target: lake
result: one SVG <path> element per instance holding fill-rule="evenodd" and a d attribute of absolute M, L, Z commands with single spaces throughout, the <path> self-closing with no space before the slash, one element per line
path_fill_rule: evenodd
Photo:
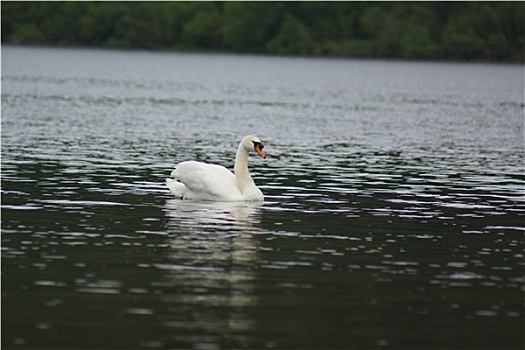
<path fill-rule="evenodd" d="M 524 344 L 524 218 L 524 65 L 312 58 L 2 46 L 2 349 L 79 349 L 333 349 L 522 348 Z M 237 145 L 245 134 L 256 134 L 264 144 L 268 159 L 250 156 L 250 172 L 265 195 L 264 203 L 224 203 L 180 201 L 163 184 L 178 161 L 195 160 L 220 164 L 232 169 Z"/>

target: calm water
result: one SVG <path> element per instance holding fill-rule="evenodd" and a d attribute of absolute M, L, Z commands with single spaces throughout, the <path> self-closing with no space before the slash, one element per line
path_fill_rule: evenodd
<path fill-rule="evenodd" d="M 187 349 L 422 348 L 520 348 L 524 346 L 524 128 L 523 65 L 435 63 L 113 51 L 11 47 L 2 47 L 2 348 L 68 348 Z M 174 199 L 163 183 L 177 162 L 192 159 L 223 164 L 231 169 L 238 141 L 248 133 L 256 133 L 265 144 L 268 161 L 251 156 L 251 173 L 266 196 L 264 204 L 184 202 Z"/>

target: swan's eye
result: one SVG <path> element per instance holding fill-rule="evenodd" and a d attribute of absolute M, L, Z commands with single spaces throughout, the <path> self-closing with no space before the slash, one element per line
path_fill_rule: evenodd
<path fill-rule="evenodd" d="M 257 148 L 262 149 L 260 150 L 264 149 L 264 145 L 262 143 L 254 141 L 252 141 L 254 145 L 254 149 Z"/>

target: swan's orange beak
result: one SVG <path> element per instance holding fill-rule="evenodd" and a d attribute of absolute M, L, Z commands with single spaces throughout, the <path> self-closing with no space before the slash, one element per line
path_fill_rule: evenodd
<path fill-rule="evenodd" d="M 262 148 L 263 148 L 262 144 L 256 144 L 254 148 L 255 151 L 264 159 L 266 159 L 265 153 Z"/>

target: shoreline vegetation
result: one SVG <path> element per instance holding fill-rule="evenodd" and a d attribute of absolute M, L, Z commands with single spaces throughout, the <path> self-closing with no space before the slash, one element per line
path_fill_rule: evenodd
<path fill-rule="evenodd" d="M 525 62 L 525 2 L 520 2 L 258 2 L 198 2 L 1 2 L 2 30 L 1 39 L 3 44 L 22 44 L 99 47 L 104 48 L 226 52 L 288 55 L 366 58 L 382 58 L 511 62 Z"/>

